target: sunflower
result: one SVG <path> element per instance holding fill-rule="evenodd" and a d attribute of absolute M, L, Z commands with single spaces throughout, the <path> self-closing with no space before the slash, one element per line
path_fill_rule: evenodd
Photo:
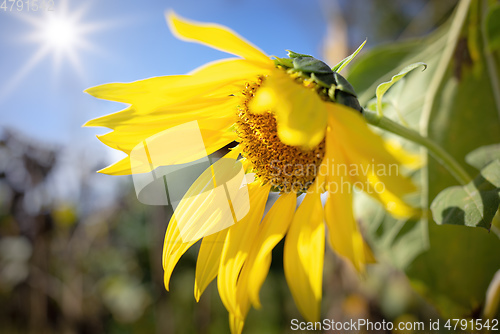
<path fill-rule="evenodd" d="M 307 321 L 317 321 L 320 317 L 325 239 L 335 252 L 362 272 L 366 263 L 374 262 L 372 251 L 363 238 L 353 214 L 353 188 L 359 188 L 375 198 L 395 217 L 408 217 L 416 212 L 401 199 L 415 190 L 413 184 L 396 170 L 400 162 L 381 137 L 371 131 L 363 117 L 353 89 L 345 79 L 325 64 L 310 56 L 289 52 L 289 57 L 273 59 L 226 27 L 187 21 L 170 12 L 167 18 L 171 30 L 180 39 L 200 43 L 237 56 L 207 64 L 187 75 L 157 77 L 130 83 L 113 83 L 90 88 L 86 92 L 98 98 L 127 103 L 128 107 L 122 111 L 89 121 L 85 126 L 105 126 L 113 131 L 98 137 L 104 144 L 127 153 L 128 157 L 100 171 L 105 174 L 123 175 L 147 172 L 158 166 L 187 163 L 213 153 L 232 143 L 237 143 L 224 158 L 241 162 L 245 173 L 254 175 L 247 185 L 249 209 L 239 216 L 232 212 L 237 222 L 214 233 L 196 233 L 186 240 L 179 228 L 179 221 L 186 216 L 203 221 L 204 226 L 220 223 L 221 215 L 211 213 L 210 201 L 194 199 L 188 204 L 177 207 L 166 231 L 163 254 L 164 281 L 167 291 L 172 272 L 179 259 L 193 244 L 202 239 L 197 262 L 194 293 L 197 301 L 209 283 L 216 278 L 220 297 L 227 310 L 232 333 L 241 333 L 250 306 L 260 307 L 259 292 L 270 268 L 272 249 L 284 238 L 284 270 L 286 279 L 297 307 Z M 199 152 L 183 153 L 183 143 L 190 140 L 189 136 L 181 136 L 176 145 L 180 147 L 175 154 L 165 154 L 155 166 L 136 160 L 132 155 L 134 147 L 163 131 L 174 128 L 195 120 L 205 145 Z M 204 186 L 214 173 L 211 166 L 209 172 L 199 177 L 186 194 Z M 264 216 L 265 206 L 271 192 L 279 193 L 279 197 Z"/>

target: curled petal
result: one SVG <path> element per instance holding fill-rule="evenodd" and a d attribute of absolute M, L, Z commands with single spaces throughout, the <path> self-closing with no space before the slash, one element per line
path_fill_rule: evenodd
<path fill-rule="evenodd" d="M 249 107 L 252 112 L 259 113 L 270 111 L 275 114 L 277 121 L 277 130 L 280 140 L 287 145 L 298 146 L 308 149 L 313 148 L 323 140 L 325 133 L 327 122 L 327 114 L 326 103 L 320 99 L 316 92 L 297 83 L 287 74 L 281 70 L 275 69 L 266 79 L 263 84 L 257 91 L 255 96 L 250 102 Z"/>
<path fill-rule="evenodd" d="M 239 56 L 246 59 L 258 61 L 269 66 L 273 66 L 273 63 L 267 55 L 249 42 L 230 29 L 221 25 L 210 23 L 200 23 L 187 20 L 176 15 L 173 11 L 169 11 L 166 15 L 168 23 L 172 32 L 180 39 L 192 42 L 197 42 L 218 50 Z"/>

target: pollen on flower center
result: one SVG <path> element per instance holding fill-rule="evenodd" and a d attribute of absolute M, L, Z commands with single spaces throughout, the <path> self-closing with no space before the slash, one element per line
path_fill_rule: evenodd
<path fill-rule="evenodd" d="M 305 192 L 313 184 L 325 153 L 325 140 L 309 151 L 299 147 L 283 144 L 278 137 L 276 117 L 270 112 L 257 114 L 248 109 L 248 104 L 263 81 L 261 77 L 256 83 L 247 83 L 243 93 L 244 98 L 238 110 L 238 116 L 236 129 L 242 149 L 242 155 L 250 161 L 253 166 L 253 171 L 262 182 L 273 185 L 273 190 L 283 192 Z"/>

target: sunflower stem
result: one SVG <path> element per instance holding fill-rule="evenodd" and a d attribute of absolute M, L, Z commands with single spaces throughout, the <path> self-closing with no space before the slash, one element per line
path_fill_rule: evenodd
<path fill-rule="evenodd" d="M 447 169 L 456 179 L 460 184 L 465 185 L 473 180 L 457 161 L 447 152 L 445 150 L 430 139 L 422 136 L 417 132 L 411 129 L 401 125 L 385 117 L 379 115 L 375 112 L 367 110 L 364 110 L 363 114 L 368 123 L 379 128 L 395 134 L 406 139 L 425 147 L 433 157 Z"/>

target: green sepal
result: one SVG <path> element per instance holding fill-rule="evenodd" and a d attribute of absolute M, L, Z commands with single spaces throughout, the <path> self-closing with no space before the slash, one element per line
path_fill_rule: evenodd
<path fill-rule="evenodd" d="M 341 90 L 336 89 L 338 90 L 335 90 L 335 99 L 336 103 L 342 104 L 349 107 L 354 109 L 362 113 L 363 109 L 359 103 L 358 99 L 354 96 Z"/>
<path fill-rule="evenodd" d="M 349 94 L 350 94 L 355 97 L 357 96 L 355 91 L 352 85 L 341 75 L 337 72 L 333 72 L 333 76 L 335 80 L 337 87 L 337 89 Z"/>
<path fill-rule="evenodd" d="M 273 59 L 275 66 L 281 66 L 287 68 L 293 68 L 293 60 L 289 58 L 279 58 L 275 57 L 277 58 Z"/>
<path fill-rule="evenodd" d="M 327 74 L 311 73 L 311 79 L 315 82 L 321 86 L 325 88 L 330 88 L 332 85 L 335 86 L 335 82 L 334 78 L 332 74 Z"/>
<path fill-rule="evenodd" d="M 333 72 L 328 65 L 321 61 L 309 56 L 306 57 L 300 56 L 293 59 L 293 65 L 295 70 L 300 71 L 306 73 L 331 74 Z"/>
<path fill-rule="evenodd" d="M 312 59 L 312 56 L 304 54 L 297 53 L 290 50 L 286 50 L 288 53 L 289 58 L 306 57 L 311 57 Z"/>
<path fill-rule="evenodd" d="M 335 72 L 339 72 L 348 65 L 351 61 L 361 50 L 365 44 L 366 43 L 366 39 L 356 50 L 356 51 L 349 56 L 345 58 L 331 69 Z"/>

